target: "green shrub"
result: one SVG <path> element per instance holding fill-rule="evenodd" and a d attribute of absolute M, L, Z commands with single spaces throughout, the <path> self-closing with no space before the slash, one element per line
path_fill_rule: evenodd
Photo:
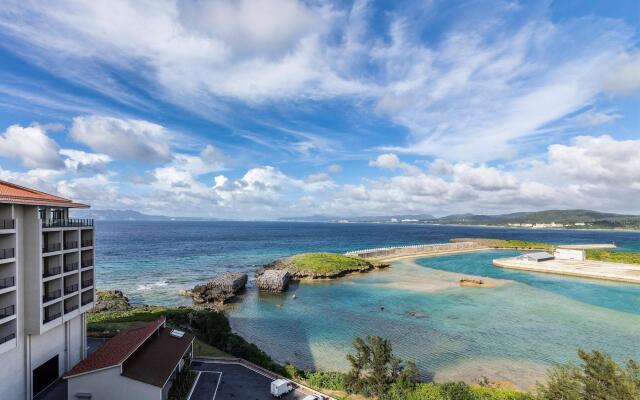
<path fill-rule="evenodd" d="M 301 376 L 308 384 L 310 386 L 321 389 L 337 390 L 344 391 L 345 389 L 345 375 L 339 372 L 323 371 L 318 371 L 314 372 L 306 372 Z"/>
<path fill-rule="evenodd" d="M 475 397 L 469 385 L 461 381 L 456 381 L 452 382 L 448 382 L 441 385 L 441 390 L 445 400 L 475 400 Z"/>

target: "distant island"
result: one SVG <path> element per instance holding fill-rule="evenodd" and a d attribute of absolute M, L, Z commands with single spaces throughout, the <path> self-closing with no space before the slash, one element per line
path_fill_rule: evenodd
<path fill-rule="evenodd" d="M 428 214 L 406 215 L 394 215 L 363 217 L 344 217 L 315 215 L 307 217 L 280 218 L 284 221 L 309 222 L 360 223 L 413 223 L 451 225 L 465 225 L 492 226 L 553 229 L 621 229 L 640 230 L 640 215 L 633 215 L 610 213 L 579 209 L 571 209 L 569 210 L 548 210 L 532 212 L 522 212 L 494 215 L 472 214 L 457 214 L 440 217 L 435 217 Z"/>
<path fill-rule="evenodd" d="M 180 217 L 174 217 L 159 215 L 150 215 L 141 213 L 137 211 L 131 210 L 99 209 L 73 209 L 71 217 L 74 218 L 83 218 L 92 219 L 100 221 L 205 221 L 216 220 L 212 218 Z"/>

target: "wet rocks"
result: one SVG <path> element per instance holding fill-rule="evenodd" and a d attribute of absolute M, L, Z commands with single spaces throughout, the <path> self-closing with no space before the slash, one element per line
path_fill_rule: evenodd
<path fill-rule="evenodd" d="M 193 298 L 195 304 L 205 305 L 209 304 L 218 305 L 225 304 L 237 294 L 241 290 L 245 287 L 248 278 L 247 274 L 243 273 L 225 272 L 209 280 L 206 284 L 200 285 L 196 285 L 193 289 L 182 291 L 179 294 Z"/>
<path fill-rule="evenodd" d="M 96 293 L 96 302 L 92 312 L 115 311 L 127 311 L 130 307 L 129 299 L 124 295 L 122 291 L 118 290 L 98 290 Z"/>
<path fill-rule="evenodd" d="M 285 291 L 288 287 L 290 279 L 291 278 L 289 272 L 285 270 L 268 269 L 264 270 L 260 270 L 256 272 L 256 284 L 259 289 L 269 291 L 276 292 L 280 292 Z"/>
<path fill-rule="evenodd" d="M 486 284 L 480 279 L 476 279 L 464 278 L 459 280 L 459 285 L 465 287 L 482 287 Z"/>

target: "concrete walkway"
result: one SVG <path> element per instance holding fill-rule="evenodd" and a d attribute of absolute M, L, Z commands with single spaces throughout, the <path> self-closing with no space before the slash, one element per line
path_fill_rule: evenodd
<path fill-rule="evenodd" d="M 640 284 L 640 265 L 593 261 L 550 260 L 541 262 L 528 261 L 517 258 L 493 259 L 493 265 L 502 268 L 528 271 L 596 279 Z"/>

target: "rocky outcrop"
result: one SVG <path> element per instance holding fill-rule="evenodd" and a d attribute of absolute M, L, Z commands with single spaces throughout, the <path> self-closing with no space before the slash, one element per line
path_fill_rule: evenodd
<path fill-rule="evenodd" d="M 91 312 L 116 311 L 126 311 L 131 307 L 128 298 L 119 290 L 100 290 L 96 292 L 97 297 L 95 305 Z"/>
<path fill-rule="evenodd" d="M 341 269 L 337 270 L 321 272 L 300 268 L 295 264 L 296 262 L 295 256 L 278 259 L 265 265 L 256 272 L 256 276 L 270 270 L 287 271 L 289 274 L 292 280 L 309 279 L 333 279 L 338 278 L 355 273 L 363 273 L 372 271 L 378 269 L 383 269 L 389 267 L 388 263 L 369 262 L 365 260 L 362 264 L 355 267 Z"/>
<path fill-rule="evenodd" d="M 269 291 L 276 292 L 280 292 L 284 291 L 288 288 L 289 282 L 291 277 L 288 271 L 284 270 L 269 269 L 267 270 L 258 270 L 256 273 L 256 284 L 259 289 Z"/>
<path fill-rule="evenodd" d="M 193 289 L 180 292 L 179 294 L 191 297 L 195 304 L 204 305 L 208 304 L 219 305 L 226 303 L 235 296 L 238 292 L 244 288 L 247 282 L 248 278 L 247 274 L 241 273 L 226 272 L 211 279 L 205 284 L 201 285 L 196 285 Z"/>

